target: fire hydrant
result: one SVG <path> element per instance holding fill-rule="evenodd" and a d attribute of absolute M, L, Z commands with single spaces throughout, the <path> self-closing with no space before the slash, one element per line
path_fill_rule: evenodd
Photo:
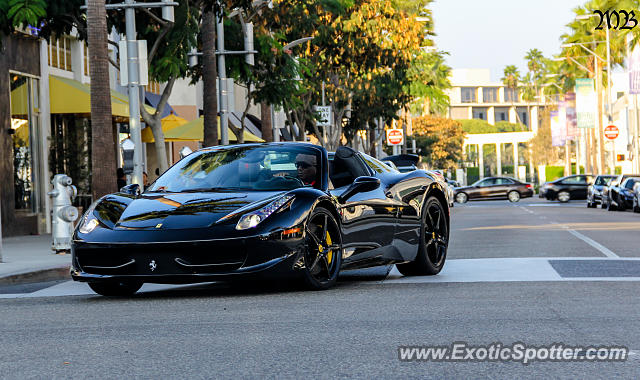
<path fill-rule="evenodd" d="M 77 196 L 77 188 L 72 184 L 72 180 L 69 176 L 62 174 L 56 174 L 52 180 L 53 190 L 47 193 L 52 199 L 52 235 L 53 239 L 52 250 L 56 253 L 68 253 L 71 249 L 71 241 L 74 227 L 73 222 L 79 217 L 78 209 L 71 204 L 72 200 Z"/>

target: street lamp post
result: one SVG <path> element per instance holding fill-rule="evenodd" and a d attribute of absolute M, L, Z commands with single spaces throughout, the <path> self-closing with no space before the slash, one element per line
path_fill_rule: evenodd
<path fill-rule="evenodd" d="M 599 56 L 594 50 L 590 49 L 581 42 L 577 42 L 575 43 L 570 43 L 561 45 L 562 48 L 573 46 L 579 46 L 591 54 L 594 58 L 595 70 L 593 71 L 589 70 L 582 65 L 579 65 L 584 69 L 586 69 L 589 73 L 594 74 L 596 87 L 596 93 L 600 101 L 601 93 L 601 75 L 598 75 L 600 71 L 598 68 L 599 63 L 598 60 L 606 63 L 606 60 Z M 597 116 L 598 124 L 598 139 L 597 150 L 598 152 L 596 162 L 599 172 L 603 173 L 605 165 L 604 158 L 604 137 L 602 123 L 602 110 L 600 104 L 598 106 L 598 118 Z M 593 41 L 592 44 L 602 43 L 608 41 Z M 579 64 L 579 63 L 570 57 L 572 61 Z M 585 19 L 579 16 L 575 19 Z"/>
<path fill-rule="evenodd" d="M 611 78 L 612 75 L 611 70 L 610 45 L 609 28 L 605 26 L 606 59 L 607 71 L 607 103 L 606 107 L 607 111 L 607 119 L 609 123 L 613 123 L 613 110 L 611 93 L 611 89 L 612 85 Z M 611 155 L 611 174 L 615 174 L 615 143 L 611 141 L 612 146 Z M 576 17 L 576 20 L 582 20 L 589 19 L 593 17 L 597 17 L 597 14 L 590 14 L 588 15 L 580 15 Z M 595 53 L 592 54 L 596 55 Z"/>

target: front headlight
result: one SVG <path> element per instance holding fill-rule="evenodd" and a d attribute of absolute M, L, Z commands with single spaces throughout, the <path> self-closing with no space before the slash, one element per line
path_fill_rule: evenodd
<path fill-rule="evenodd" d="M 92 217 L 87 221 L 82 224 L 79 229 L 79 232 L 86 234 L 92 232 L 99 224 L 98 220 L 94 217 Z"/>
<path fill-rule="evenodd" d="M 243 230 L 255 227 L 269 216 L 291 201 L 293 199 L 293 195 L 286 195 L 278 199 L 259 209 L 249 212 L 241 217 L 238 222 L 236 226 L 236 230 Z"/>
<path fill-rule="evenodd" d="M 80 226 L 78 230 L 80 233 L 85 234 L 92 232 L 99 224 L 99 222 L 93 214 L 94 209 L 98 202 L 94 202 L 87 210 L 81 220 Z"/>

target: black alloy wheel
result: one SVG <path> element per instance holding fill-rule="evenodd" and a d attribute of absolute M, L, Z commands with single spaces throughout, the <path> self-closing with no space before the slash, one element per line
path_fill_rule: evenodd
<path fill-rule="evenodd" d="M 420 243 L 418 253 L 414 261 L 396 265 L 398 270 L 405 276 L 418 275 L 435 275 L 439 273 L 443 267 L 445 262 L 448 247 L 449 231 L 446 212 L 438 198 L 431 196 L 425 204 L 421 226 Z"/>
<path fill-rule="evenodd" d="M 326 209 L 318 207 L 313 212 L 305 229 L 306 245 L 306 251 L 304 255 L 304 259 L 305 265 L 303 271 L 303 277 L 306 284 L 310 289 L 317 290 L 322 290 L 330 288 L 336 283 L 342 260 L 342 238 L 338 224 L 332 214 Z"/>
<path fill-rule="evenodd" d="M 640 213 L 640 206 L 637 194 L 633 199 L 633 205 L 632 209 L 634 213 Z"/>
<path fill-rule="evenodd" d="M 134 294 L 142 287 L 143 283 L 139 281 L 105 281 L 103 282 L 89 282 L 88 284 L 91 289 L 98 294 L 104 296 L 117 296 L 121 297 L 130 296 Z"/>

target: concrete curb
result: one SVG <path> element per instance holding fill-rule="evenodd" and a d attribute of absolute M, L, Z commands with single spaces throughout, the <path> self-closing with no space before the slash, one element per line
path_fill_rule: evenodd
<path fill-rule="evenodd" d="M 0 277 L 0 285 L 14 285 L 41 282 L 61 280 L 67 279 L 70 280 L 70 264 L 57 267 L 37 270 Z"/>

